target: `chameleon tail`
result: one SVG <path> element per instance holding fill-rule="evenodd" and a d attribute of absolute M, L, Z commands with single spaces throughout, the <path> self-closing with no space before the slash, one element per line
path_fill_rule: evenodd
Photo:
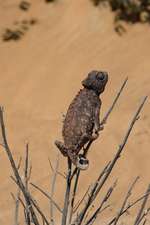
<path fill-rule="evenodd" d="M 56 140 L 55 143 L 55 144 L 60 151 L 63 155 L 63 156 L 67 157 L 68 156 L 67 151 L 67 150 L 64 145 L 61 141 Z"/>

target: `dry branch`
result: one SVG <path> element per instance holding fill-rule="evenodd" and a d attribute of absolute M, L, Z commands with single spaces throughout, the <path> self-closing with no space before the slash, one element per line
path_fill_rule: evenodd
<path fill-rule="evenodd" d="M 145 208 L 146 204 L 148 200 L 149 195 L 146 194 L 150 192 L 150 184 L 149 184 L 145 194 L 145 198 L 144 198 L 139 211 L 136 218 L 134 225 L 139 225 L 139 224 L 141 220 L 142 215 Z"/>
<path fill-rule="evenodd" d="M 133 202 L 128 205 L 122 212 L 120 216 L 124 215 L 127 211 L 128 212 L 129 209 L 132 208 L 134 207 L 132 206 L 138 205 L 136 204 L 143 200 L 146 196 L 150 195 L 150 191 L 149 193 L 147 193 L 143 195 L 139 198 L 137 199 Z M 116 217 L 115 217 L 106 225 L 112 225 L 116 219 Z"/>
<path fill-rule="evenodd" d="M 25 161 L 24 176 L 24 183 L 26 191 L 28 191 L 28 182 L 30 177 L 28 176 L 30 176 L 29 173 L 29 145 L 27 142 L 26 147 Z M 29 225 L 31 224 L 30 217 L 30 213 L 27 202 L 26 203 L 26 208 L 25 212 L 26 216 L 25 215 L 26 220 L 26 224 Z"/>
<path fill-rule="evenodd" d="M 100 213 L 104 204 L 107 202 L 111 195 L 113 191 L 116 186 L 116 181 L 108 190 L 101 203 L 100 204 L 100 205 L 92 215 L 86 223 L 85 225 L 89 225 L 93 224 L 97 217 Z"/>
<path fill-rule="evenodd" d="M 68 214 L 69 202 L 70 198 L 71 182 L 71 176 L 72 172 L 71 171 L 72 167 L 72 163 L 69 157 L 68 158 L 68 172 L 66 180 L 66 190 L 64 202 L 63 212 L 62 216 L 62 220 L 61 225 L 66 225 Z"/>
<path fill-rule="evenodd" d="M 103 177 L 107 170 L 110 164 L 110 161 L 100 173 L 98 177 L 91 190 L 88 196 L 88 199 L 86 205 L 89 205 L 92 200 L 93 196 L 95 192 L 102 177 Z M 72 224 L 73 225 L 76 223 L 77 223 L 77 221 L 78 217 Z"/>
<path fill-rule="evenodd" d="M 19 225 L 19 201 L 20 193 L 20 189 L 18 188 L 16 196 L 16 197 L 17 198 L 13 197 L 15 202 L 15 212 L 14 221 L 14 225 Z"/>
<path fill-rule="evenodd" d="M 144 220 L 142 225 L 145 225 L 147 221 L 147 219 Z"/>
<path fill-rule="evenodd" d="M 51 199 L 53 199 L 55 188 L 56 181 L 58 168 L 59 166 L 59 155 L 58 153 L 55 167 L 53 171 L 52 182 L 51 181 L 52 185 L 51 183 L 51 189 L 50 193 Z M 51 225 L 54 225 L 54 218 L 53 214 L 54 214 L 53 202 L 54 201 L 50 200 L 50 221 Z"/>
<path fill-rule="evenodd" d="M 92 186 L 93 185 L 89 185 L 89 186 L 82 198 L 80 199 L 74 207 L 73 213 L 75 213 L 78 209 L 87 196 L 89 193 L 90 189 Z"/>
<path fill-rule="evenodd" d="M 143 224 L 145 220 L 144 220 L 145 218 L 148 214 L 150 212 L 150 208 L 144 210 L 143 214 L 141 216 L 138 222 L 138 224 L 141 224 L 142 222 L 143 221 Z M 143 220 L 144 220 L 144 221 Z"/>
<path fill-rule="evenodd" d="M 30 196 L 32 204 L 33 204 L 35 208 L 38 212 L 42 219 L 46 225 L 49 225 L 49 223 L 47 219 L 42 211 L 37 203 L 33 198 L 34 197 Z"/>
<path fill-rule="evenodd" d="M 114 225 L 116 225 L 120 218 L 120 216 L 121 216 L 124 209 L 128 200 L 132 193 L 132 191 L 135 186 L 135 185 L 137 182 L 139 178 L 139 176 L 138 176 L 131 185 L 131 186 L 128 191 L 123 202 L 121 207 L 118 213 L 114 222 Z"/>
<path fill-rule="evenodd" d="M 38 190 L 45 196 L 50 200 L 52 201 L 54 205 L 61 214 L 62 212 L 62 210 L 58 205 L 51 197 L 51 195 L 50 197 L 48 193 L 47 193 L 38 186 L 32 183 L 30 183 L 32 186 Z"/>
<path fill-rule="evenodd" d="M 13 199 L 15 203 L 15 210 L 14 221 L 14 225 L 19 225 L 19 205 L 20 201 L 19 203 L 20 193 L 20 188 L 18 187 L 16 195 L 16 198 L 12 192 L 11 194 Z M 22 159 L 20 156 L 19 162 L 17 168 L 19 171 L 21 164 Z"/>
<path fill-rule="evenodd" d="M 64 174 L 59 171 L 57 171 L 57 174 L 61 176 L 62 178 L 66 179 L 66 178 L 65 174 Z M 51 162 L 49 158 L 48 157 L 49 164 L 52 171 L 53 173 L 54 171 L 54 169 Z"/>
<path fill-rule="evenodd" d="M 40 225 L 38 221 L 38 219 L 36 215 L 32 206 L 31 201 L 29 194 L 26 189 L 20 176 L 16 165 L 14 160 L 9 146 L 7 140 L 5 127 L 3 115 L 3 109 L 4 108 L 0 107 L 0 124 L 2 133 L 3 141 L 4 142 L 3 145 L 6 152 L 11 165 L 13 171 L 17 182 L 17 184 L 21 190 L 23 194 L 27 204 L 28 204 L 28 207 L 30 211 L 33 222 L 36 225 Z"/>
<path fill-rule="evenodd" d="M 70 211 L 69 220 L 68 224 L 71 224 L 73 213 L 74 204 L 77 190 L 80 173 L 80 171 L 81 170 L 77 169 L 75 181 L 73 189 L 73 193 L 71 199 Z"/>

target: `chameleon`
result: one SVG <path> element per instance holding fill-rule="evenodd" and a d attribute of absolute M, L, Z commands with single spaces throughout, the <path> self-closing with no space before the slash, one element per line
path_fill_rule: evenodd
<path fill-rule="evenodd" d="M 73 164 L 78 168 L 82 170 L 86 170 L 89 165 L 89 160 L 85 157 L 80 152 L 85 146 L 89 141 L 93 140 L 93 141 L 97 139 L 99 135 L 99 131 L 102 129 L 100 125 L 100 110 L 102 102 L 99 96 L 104 92 L 108 79 L 108 74 L 107 72 L 92 70 L 82 82 L 83 87 L 78 93 L 70 104 L 65 117 L 62 130 L 63 142 L 56 140 L 55 144 L 60 151 L 65 157 L 69 157 Z"/>

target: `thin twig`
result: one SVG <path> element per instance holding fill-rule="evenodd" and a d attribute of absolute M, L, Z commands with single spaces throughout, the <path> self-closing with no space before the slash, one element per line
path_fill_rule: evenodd
<path fill-rule="evenodd" d="M 50 195 L 52 199 L 53 199 L 55 187 L 57 175 L 57 173 L 59 165 L 59 153 L 57 156 L 56 164 L 53 172 L 52 181 Z M 54 225 L 54 218 L 53 213 L 54 215 L 53 211 L 54 211 L 53 205 L 53 201 L 50 200 L 50 221 L 51 225 Z"/>
<path fill-rule="evenodd" d="M 100 181 L 106 172 L 109 167 L 109 166 L 111 162 L 109 162 L 100 173 L 91 190 L 88 196 L 88 199 L 86 204 L 88 205 L 91 204 L 92 199 L 97 188 Z M 75 221 L 78 220 L 79 215 L 77 215 L 77 219 L 74 221 L 72 225 L 73 225 L 77 222 Z"/>
<path fill-rule="evenodd" d="M 22 192 L 27 203 L 30 209 L 30 211 L 32 218 L 34 224 L 36 225 L 40 225 L 38 221 L 38 219 L 31 204 L 29 195 L 25 188 L 25 187 L 22 180 L 20 176 L 16 165 L 14 160 L 10 149 L 8 144 L 6 134 L 4 121 L 3 114 L 3 109 L 4 108 L 0 107 L 0 123 L 2 134 L 4 144 L 4 148 L 6 152 L 11 165 L 13 171 L 17 181 L 17 183 Z"/>
<path fill-rule="evenodd" d="M 21 204 L 23 207 L 24 214 L 25 220 L 26 224 L 27 223 L 26 216 L 26 207 L 23 201 L 19 195 L 18 199 Z M 11 193 L 12 196 L 15 201 L 16 201 L 16 199 L 13 193 Z"/>
<path fill-rule="evenodd" d="M 71 173 L 72 163 L 69 157 L 68 158 L 68 173 L 66 181 L 66 190 L 64 202 L 63 212 L 62 216 L 62 220 L 61 225 L 66 225 L 68 213 L 69 201 L 70 196 L 71 184 L 71 178 L 70 180 L 71 176 Z"/>
<path fill-rule="evenodd" d="M 58 176 L 59 175 L 66 180 L 66 176 L 62 173 L 59 171 L 57 171 Z M 52 171 L 53 173 L 54 171 L 54 169 L 51 162 L 49 158 L 48 157 L 49 164 Z"/>
<path fill-rule="evenodd" d="M 20 193 L 20 189 L 18 186 L 17 194 L 16 195 L 16 199 L 15 196 L 11 193 L 13 198 L 15 202 L 15 212 L 14 221 L 14 225 L 19 225 L 19 203 Z M 18 171 L 19 170 L 21 166 L 22 158 L 20 157 L 17 167 Z"/>
<path fill-rule="evenodd" d="M 32 183 L 30 183 L 32 186 L 38 190 L 45 196 L 50 200 L 53 201 L 54 206 L 55 206 L 60 213 L 62 213 L 62 210 L 58 205 L 51 197 L 50 195 L 43 190 L 38 186 Z"/>
<path fill-rule="evenodd" d="M 145 225 L 147 221 L 147 219 L 144 220 L 142 225 Z"/>
<path fill-rule="evenodd" d="M 28 183 L 29 179 L 28 175 L 29 177 L 28 173 L 29 161 L 29 145 L 27 142 L 26 146 L 25 157 L 25 163 L 24 174 L 24 178 L 25 188 L 28 193 Z M 25 212 L 26 216 L 26 221 L 27 225 L 30 225 L 31 224 L 30 217 L 30 213 L 27 202 L 26 203 L 26 208 Z"/>
<path fill-rule="evenodd" d="M 138 225 L 140 223 L 140 219 L 142 215 L 146 204 L 148 199 L 149 195 L 146 195 L 145 198 L 144 198 L 139 211 L 135 220 L 134 225 Z M 149 184 L 145 194 L 149 193 L 150 191 L 150 184 Z"/>
<path fill-rule="evenodd" d="M 89 207 L 94 200 L 101 189 L 111 173 L 111 172 L 114 167 L 116 163 L 120 157 L 125 145 L 126 145 L 128 138 L 132 130 L 135 123 L 139 117 L 139 113 L 140 113 L 144 105 L 147 98 L 147 95 L 142 101 L 137 110 L 135 114 L 132 119 L 128 129 L 121 144 L 120 144 L 117 152 L 114 158 L 110 164 L 108 169 L 107 170 L 107 171 L 103 177 L 95 193 L 94 194 L 93 198 L 89 200 L 81 212 L 76 220 L 79 222 L 76 224 L 80 225 L 81 224 L 84 217 Z"/>
<path fill-rule="evenodd" d="M 24 209 L 25 209 L 25 205 L 23 201 L 19 195 L 19 198 L 18 198 Z M 16 201 L 16 198 L 12 192 L 11 195 L 14 201 Z"/>
<path fill-rule="evenodd" d="M 115 106 L 121 94 L 122 93 L 125 86 L 128 80 L 128 78 L 127 76 L 122 85 L 123 86 L 121 86 L 119 91 L 118 91 L 114 100 L 112 103 L 112 104 L 106 113 L 100 124 L 101 126 L 105 124 L 106 123 L 108 118 Z"/>
<path fill-rule="evenodd" d="M 124 209 L 128 200 L 132 193 L 132 191 L 135 186 L 135 185 L 137 182 L 139 178 L 139 176 L 138 176 L 131 185 L 125 197 L 121 207 L 118 213 L 114 222 L 114 225 L 116 225 L 120 218 L 120 216 L 121 216 Z"/>
<path fill-rule="evenodd" d="M 80 201 L 78 201 L 76 205 L 74 207 L 73 213 L 75 213 L 78 209 L 82 203 L 85 199 L 87 195 L 88 194 L 91 187 L 91 185 L 90 185 L 83 196 Z"/>
<path fill-rule="evenodd" d="M 40 208 L 37 203 L 34 199 L 30 194 L 29 192 L 29 194 L 30 200 L 33 205 L 38 212 L 41 216 L 43 221 L 48 225 L 50 225 L 48 221 Z M 20 197 L 19 195 L 19 198 L 18 198 L 22 205 L 24 209 L 25 219 L 27 224 L 28 221 L 26 216 L 27 216 L 26 210 L 26 206 L 23 201 Z M 11 176 L 12 180 L 17 184 L 16 180 Z M 15 199 L 14 195 L 12 192 L 11 194 L 13 198 L 14 199 Z"/>
<path fill-rule="evenodd" d="M 73 214 L 74 203 L 76 195 L 78 184 L 80 174 L 80 170 L 78 169 L 76 174 L 75 183 L 74 184 L 73 191 L 71 199 L 70 212 L 68 224 L 71 224 L 71 222 Z"/>
<path fill-rule="evenodd" d="M 108 190 L 102 201 L 100 205 L 92 215 L 86 223 L 85 225 L 89 225 L 90 223 L 90 225 L 93 224 L 97 217 L 100 213 L 103 206 L 108 200 L 110 197 L 113 191 L 116 186 L 116 181 Z"/>
<path fill-rule="evenodd" d="M 45 223 L 46 225 L 50 225 L 47 219 L 42 211 L 37 203 L 33 198 L 33 197 L 30 196 L 31 198 L 32 203 L 42 218 L 42 219 Z"/>
<path fill-rule="evenodd" d="M 24 214 L 26 225 L 28 222 L 26 216 L 26 207 L 23 201 L 19 195 L 18 198 L 19 201 L 23 207 Z M 12 197 L 14 200 L 15 202 L 17 199 L 14 195 L 15 194 L 11 193 Z M 15 183 L 17 182 L 14 180 L 12 180 L 16 182 Z M 20 190 L 20 189 L 19 188 L 19 190 Z"/>
<path fill-rule="evenodd" d="M 28 188 L 28 174 L 29 160 L 29 145 L 27 142 L 26 147 L 25 161 L 24 175 L 25 182 L 25 186 L 27 190 Z"/>
<path fill-rule="evenodd" d="M 20 157 L 17 167 L 18 171 L 20 169 L 22 160 L 22 157 Z"/>
<path fill-rule="evenodd" d="M 145 194 L 133 202 L 128 205 L 122 212 L 120 216 L 121 216 L 127 212 L 128 212 L 128 210 L 144 199 L 146 196 L 150 195 L 150 191 L 149 193 Z M 115 216 L 107 225 L 112 225 L 114 222 L 116 218 Z"/>
<path fill-rule="evenodd" d="M 42 217 L 42 221 L 43 225 L 45 225 L 45 222 L 43 218 Z"/>
<path fill-rule="evenodd" d="M 145 209 L 138 222 L 139 225 L 148 214 L 150 210 L 150 208 L 146 209 Z"/>
<path fill-rule="evenodd" d="M 12 193 L 12 196 L 15 202 L 15 212 L 14 221 L 14 225 L 19 225 L 19 201 L 20 193 L 20 189 L 18 188 L 16 196 L 16 199 L 15 197 Z"/>

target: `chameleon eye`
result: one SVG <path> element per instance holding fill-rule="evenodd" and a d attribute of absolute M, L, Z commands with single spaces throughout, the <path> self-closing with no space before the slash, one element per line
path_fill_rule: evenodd
<path fill-rule="evenodd" d="M 105 79 L 105 75 L 103 74 L 97 74 L 96 78 L 99 80 L 103 81 Z"/>

